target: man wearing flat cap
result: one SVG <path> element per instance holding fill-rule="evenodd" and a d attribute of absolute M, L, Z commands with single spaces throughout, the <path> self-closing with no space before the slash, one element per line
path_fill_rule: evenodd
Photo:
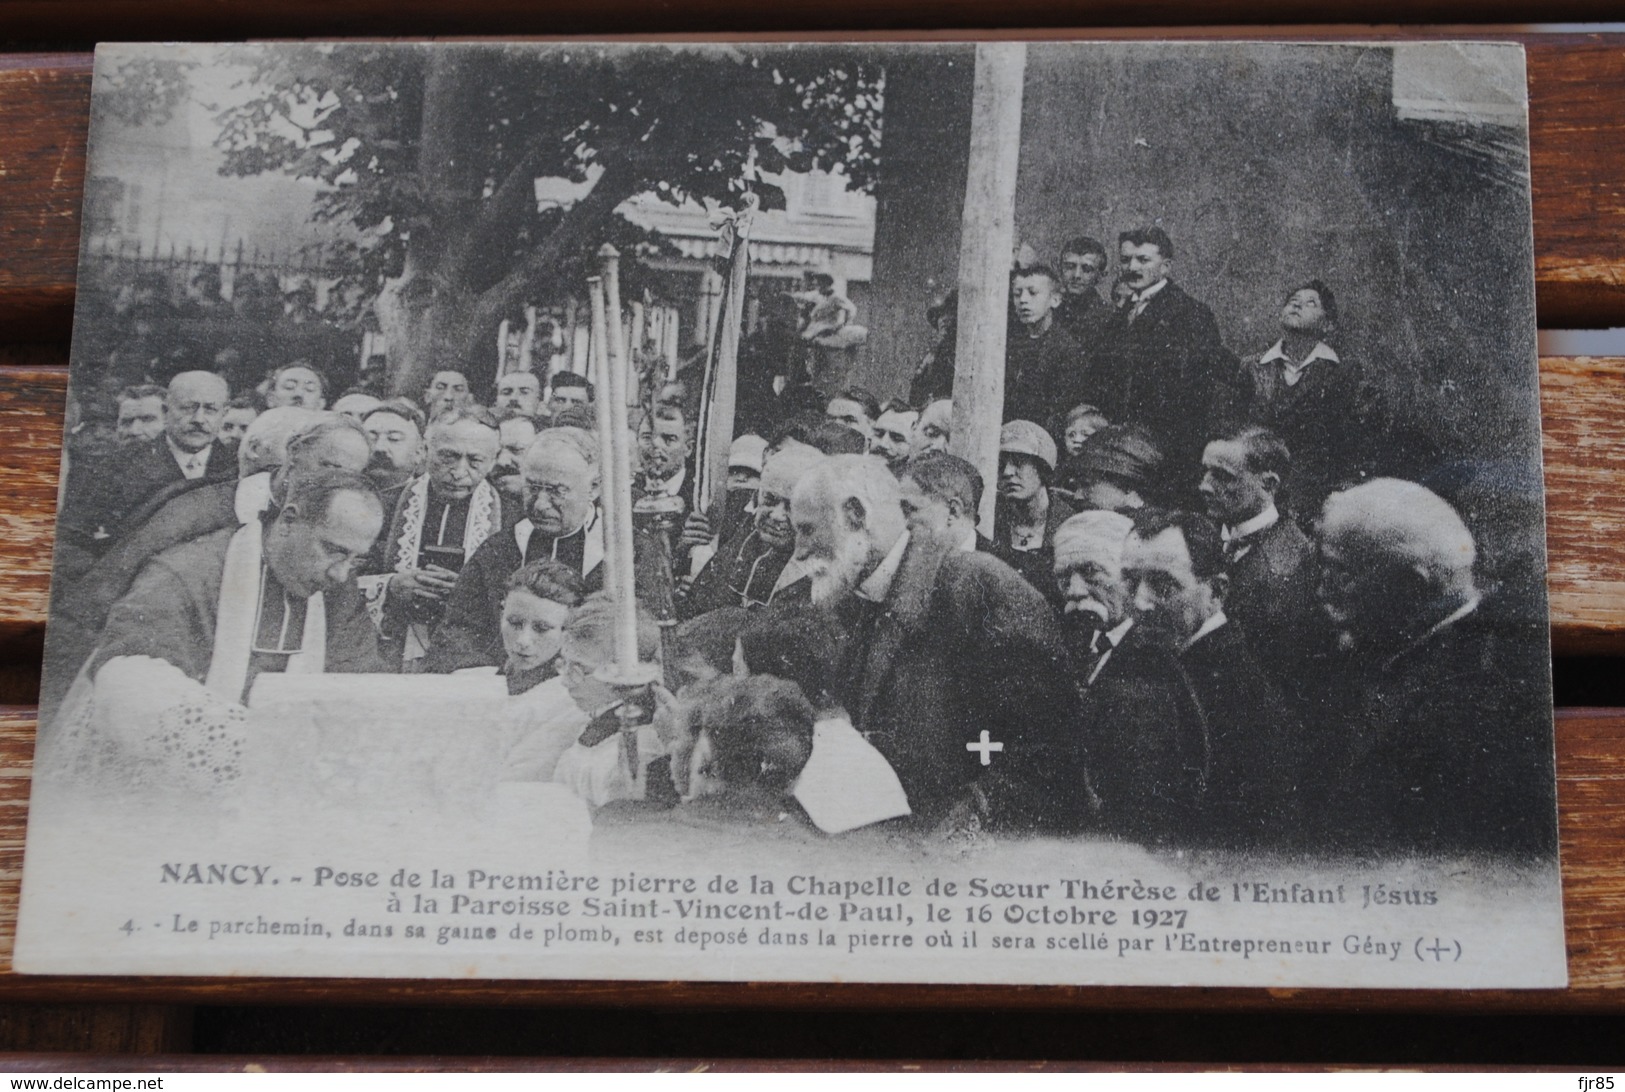
<path fill-rule="evenodd" d="M 1039 425 L 1029 420 L 1016 420 L 1005 423 L 1000 434 L 1000 467 L 993 539 L 997 554 L 1056 604 L 1060 605 L 1052 576 L 1053 538 L 1056 530 L 1076 509 L 1049 490 L 1057 459 L 1057 448 L 1051 436 Z"/>

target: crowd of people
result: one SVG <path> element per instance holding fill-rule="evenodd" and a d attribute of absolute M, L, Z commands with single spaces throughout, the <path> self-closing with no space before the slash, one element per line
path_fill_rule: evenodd
<path fill-rule="evenodd" d="M 329 392 L 321 369 L 291 362 L 246 391 L 205 370 L 120 393 L 115 453 L 70 465 L 61 510 L 42 737 L 70 775 L 136 784 L 181 776 L 217 792 L 241 777 L 243 703 L 260 672 L 500 672 L 515 704 L 502 730 L 508 777 L 564 783 L 599 813 L 657 819 L 701 810 L 823 838 L 865 827 L 951 836 L 975 831 L 1121 838 L 1146 845 L 1305 852 L 1550 853 L 1555 841 L 1552 752 L 1542 641 L 1482 582 L 1474 534 L 1448 500 L 1418 482 L 1380 474 L 1361 460 L 1361 368 L 1334 349 L 1340 319 L 1332 288 L 1317 279 L 1286 293 L 1276 344 L 1243 358 L 1224 347 L 1212 312 L 1173 280 L 1174 244 L 1159 227 L 1124 232 L 1108 299 L 1106 247 L 1088 238 L 1067 243 L 1056 268 L 1030 260 L 1015 266 L 993 534 L 978 529 L 986 482 L 973 464 L 952 454 L 953 300 L 932 308 L 941 338 L 914 375 L 909 398 L 882 401 L 863 388 L 791 385 L 731 443 L 722 500 L 693 511 L 699 391 L 681 381 L 653 386 L 634 421 L 638 656 L 663 665 L 664 682 L 633 694 L 602 676 L 614 656 L 614 610 L 607 594 L 596 390 L 582 375 L 508 372 L 481 406 L 464 371 L 437 371 L 416 399 Z"/>

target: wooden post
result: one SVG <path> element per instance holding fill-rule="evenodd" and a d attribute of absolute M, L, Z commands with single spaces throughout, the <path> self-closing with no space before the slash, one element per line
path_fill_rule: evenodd
<path fill-rule="evenodd" d="M 1009 281 L 1014 233 L 1014 206 L 1027 46 L 1021 43 L 992 42 L 977 44 L 968 170 L 962 225 L 958 282 L 959 296 L 950 452 L 974 464 L 986 483 L 980 513 L 981 531 L 991 535 L 998 466 L 998 438 L 1003 416 Z"/>

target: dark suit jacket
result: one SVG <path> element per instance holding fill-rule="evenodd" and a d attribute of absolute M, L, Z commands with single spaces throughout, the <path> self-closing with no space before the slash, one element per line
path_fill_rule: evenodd
<path fill-rule="evenodd" d="M 1358 675 L 1353 696 L 1332 731 L 1318 733 L 1319 826 L 1325 846 L 1371 850 L 1453 853 L 1477 851 L 1542 856 L 1556 851 L 1553 753 L 1545 645 L 1539 631 L 1502 615 L 1488 599 L 1471 614 L 1362 673 L 1346 662 L 1341 667 Z"/>
<path fill-rule="evenodd" d="M 1084 347 L 1086 351 L 1091 347 L 1093 338 L 1110 316 L 1113 310 L 1097 289 L 1092 289 L 1079 296 L 1066 294 L 1056 312 L 1057 319 L 1071 331 Z"/>
<path fill-rule="evenodd" d="M 152 511 L 153 504 L 168 487 L 183 491 L 192 488 L 161 435 L 152 441 L 120 446 L 109 453 L 80 460 L 71 469 L 59 520 L 65 540 L 84 547 L 91 558 L 100 556 L 109 546 Z M 232 480 L 237 477 L 236 447 L 216 442 L 211 449 L 202 481 L 214 482 Z"/>
<path fill-rule="evenodd" d="M 1292 674 L 1312 643 L 1308 637 L 1324 625 L 1314 597 L 1317 554 L 1315 546 L 1292 519 L 1284 514 L 1273 526 L 1244 540 L 1245 551 L 1228 566 L 1230 589 L 1224 605 L 1227 615 L 1240 624 L 1258 661 L 1276 679 Z"/>
<path fill-rule="evenodd" d="M 1006 384 L 1003 420 L 1029 420 L 1048 428 L 1080 399 L 1087 388 L 1088 374 L 1085 353 L 1069 329 L 1059 321 L 1053 321 L 1049 330 L 1039 338 L 1031 338 L 1019 324 L 1012 322 L 1007 341 Z"/>
<path fill-rule="evenodd" d="M 1077 701 L 1064 641 L 1053 614 L 1039 593 L 997 558 L 917 537 L 911 541 L 886 602 L 872 605 L 852 597 L 837 610 L 853 631 L 844 702 L 855 723 L 893 765 L 919 821 L 935 822 L 974 785 L 983 790 L 995 824 L 1021 828 L 1037 826 L 1047 808 L 1038 775 L 1051 768 L 1051 752 L 1074 723 Z M 985 730 L 1005 747 L 985 767 L 967 746 Z"/>
<path fill-rule="evenodd" d="M 1130 323 L 1128 310 L 1116 311 L 1104 328 L 1098 361 L 1089 387 L 1094 401 L 1114 424 L 1143 425 L 1159 441 L 1173 466 L 1195 467 L 1209 435 L 1209 415 L 1217 384 L 1226 380 L 1235 368 L 1234 358 L 1223 345 L 1212 311 L 1171 281 L 1149 300 L 1141 315 Z"/>
<path fill-rule="evenodd" d="M 1067 756 L 1064 782 L 1089 786 L 1086 800 L 1063 795 L 1060 800 L 1075 806 L 1071 818 L 1074 827 L 1089 826 L 1148 845 L 1176 842 L 1196 828 L 1211 755 L 1207 721 L 1188 677 L 1175 655 L 1138 639 L 1132 628 L 1085 689 L 1076 748 Z"/>
<path fill-rule="evenodd" d="M 1206 721 L 1210 752 L 1208 771 L 1193 841 L 1238 847 L 1289 845 L 1299 838 L 1298 782 L 1303 753 L 1303 732 L 1275 686 L 1256 662 L 1237 623 L 1228 622 L 1188 647 L 1179 657 Z"/>
<path fill-rule="evenodd" d="M 1216 392 L 1215 432 L 1232 432 L 1249 425 L 1267 426 L 1283 439 L 1292 455 L 1292 471 L 1284 486 L 1295 510 L 1307 517 L 1316 515 L 1333 485 L 1354 474 L 1360 462 L 1361 420 L 1368 411 L 1361 393 L 1363 376 L 1360 367 L 1346 358 L 1334 363 L 1321 358 L 1306 368 L 1295 385 L 1284 383 L 1281 361 L 1263 362 L 1259 353 L 1244 359 Z"/>

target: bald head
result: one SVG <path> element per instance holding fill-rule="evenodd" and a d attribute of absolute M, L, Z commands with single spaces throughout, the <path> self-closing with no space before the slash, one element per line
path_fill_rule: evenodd
<path fill-rule="evenodd" d="M 849 594 L 881 563 L 905 531 L 899 484 L 882 459 L 873 456 L 843 455 L 830 457 L 801 476 L 792 496 L 792 517 L 796 538 L 796 558 L 806 564 L 812 577 L 815 602 L 835 602 Z"/>
<path fill-rule="evenodd" d="M 163 414 L 165 432 L 171 444 L 182 451 L 199 452 L 213 442 L 224 419 L 229 399 L 229 389 L 224 379 L 214 373 L 205 371 L 188 371 L 177 374 L 170 382 L 165 396 Z"/>
<path fill-rule="evenodd" d="M 772 454 L 765 462 L 753 522 L 756 533 L 769 548 L 779 549 L 791 547 L 795 541 L 791 516 L 791 501 L 798 483 L 812 470 L 823 464 L 828 457 L 807 445 L 793 444 Z"/>
<path fill-rule="evenodd" d="M 523 495 L 529 519 L 536 530 L 552 536 L 572 534 L 586 524 L 592 516 L 599 493 L 599 469 L 597 465 L 597 442 L 591 433 L 576 427 L 556 427 L 540 431 L 520 460 L 520 472 L 523 478 Z"/>
<path fill-rule="evenodd" d="M 259 472 L 273 470 L 284 464 L 288 440 L 296 433 L 320 420 L 321 416 L 318 411 L 292 406 L 282 406 L 269 409 L 259 415 L 251 422 L 243 436 L 238 453 L 239 477 L 244 478 Z"/>
<path fill-rule="evenodd" d="M 1322 606 L 1346 645 L 1382 644 L 1424 628 L 1476 598 L 1473 570 L 1477 553 L 1473 537 L 1455 509 L 1431 490 L 1410 481 L 1379 477 L 1330 496 L 1324 507 L 1320 527 L 1322 575 L 1319 591 Z"/>

